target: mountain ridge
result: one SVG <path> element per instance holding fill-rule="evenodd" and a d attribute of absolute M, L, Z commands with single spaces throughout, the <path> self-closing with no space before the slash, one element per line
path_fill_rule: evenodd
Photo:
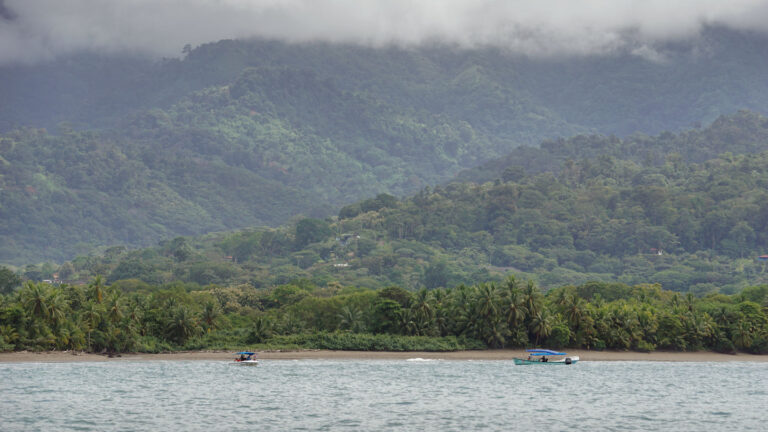
<path fill-rule="evenodd" d="M 108 244 L 150 245 L 161 239 L 260 225 L 277 226 L 299 216 L 326 217 L 345 205 L 383 193 L 406 197 L 429 185 L 445 184 L 456 174 L 506 154 L 521 145 L 555 142 L 561 137 L 595 134 L 629 136 L 638 129 L 647 134 L 675 131 L 744 107 L 768 113 L 768 84 L 758 79 L 768 56 L 763 56 L 765 36 L 709 29 L 706 54 L 697 54 L 687 45 L 672 52 L 666 62 L 652 62 L 626 53 L 594 58 L 539 59 L 509 55 L 496 48 L 465 50 L 436 45 L 410 49 L 323 44 L 290 44 L 265 40 L 212 42 L 188 51 L 183 59 L 152 60 L 81 55 L 38 66 L 0 68 L 0 130 L 4 130 L 0 152 L 0 261 L 19 263 L 47 259 L 62 260 Z M 54 127 L 55 134 L 28 128 L 7 129 L 22 119 L 33 127 Z"/>
<path fill-rule="evenodd" d="M 59 273 L 68 280 L 86 280 L 100 274 L 115 283 L 158 285 L 177 282 L 205 285 L 271 287 L 289 283 L 380 288 L 394 285 L 409 289 L 450 287 L 502 280 L 510 274 L 535 280 L 544 288 L 598 281 L 630 284 L 659 283 L 666 289 L 701 294 L 716 292 L 735 293 L 745 287 L 768 283 L 763 262 L 757 259 L 768 247 L 768 194 L 768 118 L 742 111 L 720 119 L 702 130 L 625 140 L 598 136 L 582 136 L 550 143 L 573 152 L 556 161 L 557 169 L 526 171 L 551 154 L 551 148 L 526 148 L 523 155 L 540 154 L 527 166 L 511 165 L 494 172 L 501 175 L 483 183 L 455 182 L 421 189 L 418 193 L 402 199 L 383 194 L 342 207 L 335 218 L 300 218 L 276 228 L 259 227 L 192 237 L 179 237 L 145 249 L 113 248 L 103 254 L 79 257 L 60 266 Z M 57 271 L 50 264 L 46 270 L 28 267 L 29 275 Z M 636 151 L 639 147 L 656 151 L 649 156 Z M 718 156 L 702 161 L 710 151 Z"/>

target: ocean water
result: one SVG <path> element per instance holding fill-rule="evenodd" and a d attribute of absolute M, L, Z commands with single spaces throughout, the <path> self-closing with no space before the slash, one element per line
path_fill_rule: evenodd
<path fill-rule="evenodd" d="M 0 431 L 50 430 L 55 431 L 139 431 L 172 430 L 186 431 L 381 430 L 456 431 L 493 430 L 559 430 L 722 431 L 768 430 L 768 363 L 581 362 L 570 366 L 515 366 L 511 361 L 373 360 L 265 360 L 259 367 L 237 367 L 225 359 L 221 361 L 119 361 L 104 363 L 40 363 L 0 364 Z"/>

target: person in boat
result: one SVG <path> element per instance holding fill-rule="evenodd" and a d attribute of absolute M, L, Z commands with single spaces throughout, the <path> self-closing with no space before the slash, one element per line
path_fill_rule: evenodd
<path fill-rule="evenodd" d="M 542 360 L 542 362 L 546 362 L 549 360 L 545 357 L 547 356 L 542 356 L 541 362 Z"/>
<path fill-rule="evenodd" d="M 246 360 L 246 356 L 243 354 L 241 354 L 239 360 L 240 361 L 242 361 Z"/>

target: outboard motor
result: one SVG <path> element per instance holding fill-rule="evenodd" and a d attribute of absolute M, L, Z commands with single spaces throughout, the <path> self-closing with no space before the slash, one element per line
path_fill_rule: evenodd
<path fill-rule="evenodd" d="M 566 357 L 565 360 L 565 364 L 568 365 L 572 364 L 572 359 L 568 357 Z"/>

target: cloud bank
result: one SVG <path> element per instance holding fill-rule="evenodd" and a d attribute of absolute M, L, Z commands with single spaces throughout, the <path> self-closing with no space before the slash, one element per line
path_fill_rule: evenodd
<path fill-rule="evenodd" d="M 622 50 L 653 58 L 655 46 L 664 42 L 695 39 L 706 26 L 717 26 L 768 33 L 768 0 L 579 0 L 362 0 L 0 0 L 0 64 L 29 63 L 83 51 L 112 53 L 131 52 L 162 56 L 178 56 L 185 44 L 197 45 L 222 39 L 263 37 L 295 42 L 319 41 L 383 46 L 388 45 L 414 46 L 429 42 L 441 42 L 464 47 L 497 46 L 515 53 L 537 56 L 584 55 L 607 54 Z"/>

